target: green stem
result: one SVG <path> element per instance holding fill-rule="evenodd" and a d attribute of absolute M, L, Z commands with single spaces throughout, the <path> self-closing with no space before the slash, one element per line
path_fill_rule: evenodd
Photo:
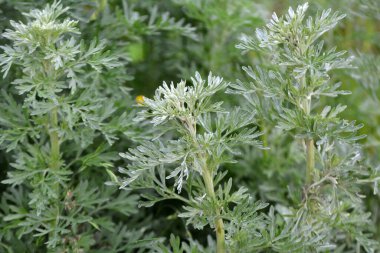
<path fill-rule="evenodd" d="M 50 113 L 50 133 L 49 131 L 51 149 L 50 152 L 51 158 L 50 163 L 49 165 L 51 170 L 59 170 L 60 168 L 60 143 L 58 129 L 58 113 L 57 108 L 54 108 Z M 53 222 L 52 226 L 55 228 L 57 225 L 59 221 L 60 211 L 59 205 L 60 189 L 59 182 L 56 182 L 53 187 L 54 191 L 56 195 L 57 199 L 56 210 L 57 208 L 56 218 Z M 49 235 L 49 237 L 55 237 L 56 231 L 56 229 L 53 229 L 53 230 Z"/>
<path fill-rule="evenodd" d="M 216 232 L 217 246 L 216 253 L 225 253 L 225 235 L 223 219 L 220 216 L 220 208 L 218 207 L 217 206 L 215 211 L 217 216 L 214 221 L 215 225 Z M 209 170 L 208 171 L 206 167 L 202 172 L 203 179 L 206 187 L 207 193 L 212 199 L 215 199 L 215 194 L 213 180 L 212 176 Z"/>
<path fill-rule="evenodd" d="M 50 113 L 50 125 L 52 129 L 51 129 L 50 133 L 51 153 L 51 161 L 50 165 L 51 169 L 56 170 L 60 169 L 59 168 L 60 152 L 60 147 L 58 131 L 57 126 L 58 128 L 58 115 L 57 108 L 54 108 Z"/>
<path fill-rule="evenodd" d="M 313 182 L 314 176 L 314 168 L 315 164 L 314 153 L 314 140 L 312 139 L 306 139 L 305 141 L 306 147 L 307 159 L 306 178 L 306 184 L 309 185 Z"/>
<path fill-rule="evenodd" d="M 305 138 L 306 152 L 306 185 L 308 185 L 312 184 L 314 177 L 315 158 L 314 157 L 314 139 L 312 138 Z M 311 99 L 312 98 L 308 97 L 302 101 L 302 108 L 304 111 L 306 115 L 310 115 L 311 109 Z M 300 81 L 303 88 L 306 88 L 307 84 L 305 76 L 303 76 Z"/>
<path fill-rule="evenodd" d="M 216 195 L 215 195 L 213 178 L 212 174 L 212 170 L 208 169 L 207 160 L 203 151 L 198 155 L 200 160 L 202 163 L 202 174 L 203 180 L 205 184 L 207 195 L 216 201 Z M 225 246 L 225 235 L 223 219 L 220 217 L 221 213 L 220 207 L 216 206 L 214 212 L 215 210 L 216 217 L 214 221 L 216 233 L 217 245 L 216 253 L 226 253 Z M 185 121 L 185 125 L 189 132 L 194 143 L 198 150 L 202 150 L 197 140 L 196 135 L 196 124 L 193 119 L 189 119 Z"/>

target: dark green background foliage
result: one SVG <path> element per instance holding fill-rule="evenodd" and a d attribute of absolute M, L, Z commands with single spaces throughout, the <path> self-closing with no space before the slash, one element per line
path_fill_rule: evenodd
<path fill-rule="evenodd" d="M 380 2 L 376 0 L 311 0 L 304 22 L 296 20 L 288 27 L 280 17 L 287 14 L 290 5 L 294 10 L 305 1 L 255 0 L 66 0 L 59 3 L 46 0 L 0 0 L 0 63 L 2 70 L 0 103 L 0 252 L 215 252 L 217 243 L 215 234 L 219 217 L 223 218 L 227 252 L 380 252 Z M 315 170 L 310 177 L 306 174 L 308 142 L 315 154 Z M 331 15 L 306 27 L 307 17 L 319 17 L 331 7 Z M 280 19 L 276 25 L 267 27 L 274 11 Z M 206 166 L 210 171 L 212 192 L 205 177 Z M 134 100 L 139 95 L 145 96 L 144 106 Z M 165 80 L 171 88 L 159 87 Z"/>

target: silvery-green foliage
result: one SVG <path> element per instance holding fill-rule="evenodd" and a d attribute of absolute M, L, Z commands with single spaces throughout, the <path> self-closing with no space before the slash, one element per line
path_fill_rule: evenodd
<path fill-rule="evenodd" d="M 327 50 L 323 50 L 323 41 L 318 39 L 325 33 L 333 28 L 344 16 L 337 13 L 332 14 L 330 9 L 324 11 L 314 19 L 309 16 L 305 21 L 305 13 L 308 7 L 307 3 L 298 7 L 295 12 L 291 7 L 285 16 L 280 18 L 274 13 L 271 20 L 265 28 L 256 30 L 256 37 L 243 36 L 240 44 L 236 47 L 243 50 L 257 50 L 271 54 L 272 63 L 286 68 L 286 74 L 291 75 L 284 77 L 281 72 L 271 71 L 267 73 L 260 71 L 261 75 L 259 78 L 250 68 L 244 69 L 253 80 L 254 85 L 261 85 L 264 90 L 264 95 L 270 97 L 276 97 L 289 102 L 305 110 L 311 108 L 306 108 L 307 104 L 303 104 L 303 99 L 308 101 L 321 96 L 329 96 L 334 97 L 341 94 L 346 94 L 349 92 L 336 90 L 340 87 L 340 83 L 331 83 L 329 74 L 332 70 L 350 67 L 351 58 L 344 57 L 345 52 L 336 52 L 335 48 Z M 268 78 L 270 85 L 266 89 L 264 81 Z"/>
<path fill-rule="evenodd" d="M 373 55 L 360 53 L 357 57 L 355 63 L 356 68 L 350 73 L 352 77 L 366 89 L 370 94 L 372 96 L 373 100 L 378 101 L 380 94 L 380 57 Z"/>
<path fill-rule="evenodd" d="M 75 189 L 66 191 L 66 195 L 62 200 L 62 211 L 59 223 L 55 228 L 59 244 L 52 251 L 54 252 L 59 250 L 73 252 L 83 250 L 87 252 L 101 252 L 105 250 L 109 252 L 132 252 L 153 247 L 163 239 L 155 237 L 151 234 L 147 233 L 147 225 L 136 227 L 131 223 L 129 227 L 122 224 L 116 224 L 106 217 L 104 217 L 104 212 L 112 212 L 129 216 L 132 214 L 136 214 L 135 209 L 137 202 L 136 195 L 130 195 L 126 193 L 119 194 L 117 189 L 103 186 L 103 185 L 97 189 L 91 186 L 97 182 L 82 181 Z M 37 249 L 42 250 L 46 247 L 35 242 L 34 236 L 26 236 L 32 233 L 36 238 L 41 238 L 49 232 L 49 220 L 56 215 L 51 208 L 46 209 L 43 215 L 38 216 L 32 213 L 26 213 L 26 210 L 30 210 L 27 198 L 24 197 L 27 193 L 24 187 L 19 186 L 11 188 L 3 194 L 1 203 L 0 216 L 3 220 L 0 227 L 3 232 L 0 236 L 2 243 L 0 248 L 6 252 L 25 252 L 31 249 Z M 112 199 L 108 198 L 113 195 Z"/>
<path fill-rule="evenodd" d="M 202 173 L 202 164 L 199 164 L 198 158 L 201 146 L 204 152 L 213 157 L 216 168 L 223 161 L 227 159 L 226 155 L 226 151 L 231 152 L 234 145 L 240 142 L 255 143 L 261 148 L 261 144 L 255 139 L 261 134 L 255 132 L 255 128 L 248 129 L 244 129 L 247 125 L 251 124 L 251 120 L 254 115 L 244 112 L 237 108 L 233 111 L 229 112 L 224 111 L 221 106 L 223 102 L 212 102 L 212 95 L 226 87 L 227 83 L 223 82 L 222 78 L 209 75 L 207 81 L 202 79 L 198 72 L 194 78 L 192 78 L 193 86 L 187 86 L 185 81 L 179 82 L 176 86 L 172 83 L 169 85 L 165 83 L 157 89 L 153 99 L 145 98 L 144 105 L 149 108 L 140 112 L 136 120 L 141 121 L 148 119 L 155 126 L 161 125 L 165 123 L 169 123 L 169 129 L 176 129 L 183 137 L 176 140 L 172 140 L 169 146 L 165 147 L 161 147 L 162 143 L 158 140 L 151 142 L 146 142 L 136 149 L 132 149 L 122 156 L 128 159 L 135 162 L 135 166 L 146 169 L 160 165 L 159 164 L 180 162 L 180 166 L 172 172 L 175 176 L 180 173 L 183 176 L 178 179 L 178 190 L 182 188 L 181 178 L 189 174 L 189 169 Z M 189 143 L 191 138 L 196 139 L 196 143 Z M 158 128 L 161 132 L 167 130 Z M 162 133 L 158 132 L 157 137 Z M 199 127 L 201 131 L 197 130 Z"/>
<path fill-rule="evenodd" d="M 205 81 L 198 72 L 192 79 L 192 86 L 188 86 L 185 81 L 180 81 L 177 85 L 165 83 L 157 89 L 153 99 L 145 98 L 143 105 L 147 108 L 140 112 L 136 120 L 141 121 L 149 120 L 157 130 L 157 137 L 150 141 L 146 141 L 135 148 L 130 148 L 128 152 L 119 154 L 131 162 L 127 169 L 120 168 L 119 171 L 128 175 L 122 181 L 121 188 L 132 189 L 153 189 L 157 195 L 142 195 L 146 200 L 142 205 L 151 206 L 160 200 L 171 199 L 176 199 L 184 202 L 183 210 L 178 216 L 186 219 L 187 223 L 197 229 L 202 229 L 207 225 L 215 228 L 214 221 L 219 217 L 225 218 L 227 246 L 240 239 L 233 236 L 245 227 L 243 223 L 249 223 L 252 229 L 265 227 L 264 217 L 257 212 L 266 207 L 262 202 L 255 202 L 244 187 L 234 192 L 231 179 L 226 183 L 220 182 L 227 174 L 220 171 L 220 166 L 227 162 L 234 162 L 233 155 L 239 153 L 239 145 L 245 144 L 263 148 L 262 143 L 256 139 L 260 134 L 252 124 L 254 113 L 244 111 L 238 108 L 228 112 L 222 107 L 222 103 L 213 101 L 214 95 L 228 85 L 222 78 L 214 76 L 210 73 Z M 211 176 L 213 192 L 215 187 L 215 193 L 209 194 L 208 182 L 203 180 L 207 175 Z M 240 226 L 235 226 L 237 222 L 241 222 Z M 169 180 L 174 177 L 174 184 Z"/>
<path fill-rule="evenodd" d="M 350 73 L 351 77 L 355 79 L 359 83 L 361 88 L 360 91 L 364 90 L 365 94 L 369 94 L 370 99 L 363 100 L 358 110 L 371 119 L 366 121 L 366 127 L 375 130 L 368 136 L 368 140 L 366 144 L 366 149 L 375 149 L 375 155 L 368 157 L 369 165 L 372 169 L 367 179 L 359 180 L 363 183 L 369 183 L 373 184 L 373 192 L 375 195 L 379 195 L 379 182 L 380 168 L 378 164 L 379 158 L 377 155 L 380 145 L 380 129 L 377 127 L 379 123 L 378 118 L 379 114 L 379 110 L 373 110 L 371 109 L 379 107 L 380 89 L 380 58 L 376 55 L 359 53 L 355 62 L 356 69 Z"/>
<path fill-rule="evenodd" d="M 189 243 L 181 242 L 181 241 L 179 237 L 175 237 L 172 233 L 172 235 L 170 235 L 169 245 L 170 244 L 169 248 L 162 244 L 157 246 L 156 252 L 163 253 L 209 253 L 213 252 L 213 248 L 215 247 L 215 242 L 209 237 L 207 238 L 208 243 L 208 247 L 203 246 L 197 242 L 192 240 L 191 239 Z"/>
<path fill-rule="evenodd" d="M 380 4 L 378 1 L 374 0 L 360 0 L 358 4 L 359 6 L 359 11 L 355 12 L 356 13 L 364 17 L 365 18 L 373 18 L 377 20 L 380 20 Z"/>
<path fill-rule="evenodd" d="M 124 58 L 116 56 L 105 50 L 106 42 L 94 40 L 88 44 L 79 40 L 80 32 L 77 26 L 78 22 L 64 16 L 68 10 L 57 1 L 41 10 L 36 9 L 24 14 L 26 22 L 10 21 L 12 29 L 8 29 L 1 35 L 8 40 L 8 45 L 1 46 L 0 64 L 5 78 L 11 70 L 19 73 L 7 91 L 2 90 L 2 109 L 0 114 L 1 136 L 0 140 L 1 148 L 9 152 L 12 169 L 8 170 L 7 178 L 1 182 L 9 185 L 8 190 L 9 196 L 17 192 L 22 192 L 16 200 L 4 195 L 3 204 L 12 208 L 5 208 L 1 211 L 4 222 L 1 226 L 2 249 L 13 246 L 17 240 L 24 240 L 26 248 L 41 250 L 46 247 L 52 251 L 89 251 L 91 247 L 103 247 L 104 236 L 94 237 L 95 231 L 115 232 L 113 220 L 103 217 L 105 210 L 127 216 L 134 213 L 137 200 L 136 196 L 128 193 L 119 193 L 116 188 L 104 188 L 102 178 L 107 176 L 105 169 L 113 166 L 113 162 L 118 159 L 117 153 L 109 151 L 111 145 L 118 137 L 119 133 L 125 132 L 130 125 L 127 113 L 119 113 L 124 105 L 115 99 L 110 99 L 108 81 L 124 79 L 111 77 L 119 74 L 125 63 Z M 101 175 L 94 180 L 81 174 L 86 170 L 94 170 Z M 124 242 L 133 239 L 129 236 L 123 239 Z M 144 237 L 144 231 L 135 234 Z M 124 224 L 120 224 L 120 229 L 125 230 Z M 121 90 L 121 94 L 129 95 Z"/>
<path fill-rule="evenodd" d="M 116 76 L 120 77 L 130 78 L 129 86 L 134 86 L 137 93 L 147 94 L 153 91 L 156 87 L 154 84 L 174 74 L 171 71 L 180 65 L 175 58 L 180 55 L 185 55 L 183 48 L 188 43 L 193 44 L 197 44 L 198 36 L 198 31 L 189 20 L 177 13 L 178 9 L 171 13 L 173 9 L 166 1 L 145 0 L 147 1 L 124 0 L 122 1 L 105 1 L 105 7 L 100 11 L 98 17 L 87 24 L 83 35 L 91 37 L 94 34 L 111 42 L 106 46 L 116 54 L 122 55 L 126 54 L 130 62 L 128 66 L 127 76 L 125 73 Z M 117 91 L 112 94 L 117 96 Z M 112 87 L 118 87 L 114 85 L 109 85 Z"/>
<path fill-rule="evenodd" d="M 1 53 L 6 78 L 1 80 L 0 105 L 0 180 L 9 184 L 0 184 L 0 252 L 215 252 L 216 242 L 209 233 L 213 230 L 215 217 L 223 219 L 228 252 L 377 252 L 379 237 L 379 174 L 378 156 L 380 144 L 378 77 L 378 0 L 315 0 L 306 12 L 306 5 L 287 11 L 283 7 L 301 1 L 264 0 L 177 0 L 167 1 L 145 0 L 64 0 L 63 4 L 69 8 L 52 22 L 54 26 L 73 23 L 60 37 L 50 46 L 39 47 L 46 34 L 33 30 L 26 30 L 18 35 L 31 35 L 15 42 L 29 41 L 20 46 L 0 35 Z M 43 8 L 51 0 L 0 0 L 0 31 L 26 29 L 36 19 L 21 14 L 36 8 Z M 223 95 L 224 83 L 211 90 L 207 87 L 207 77 L 204 86 L 184 84 L 161 87 L 156 98 L 149 99 L 158 82 L 182 77 L 189 81 L 196 69 L 203 75 L 211 70 L 229 82 L 240 79 L 227 90 L 244 96 Z M 127 169 L 119 169 L 128 176 L 122 181 L 124 188 L 141 193 L 143 201 L 128 192 L 120 192 L 113 186 L 102 186 L 110 178 L 112 184 L 119 183 L 111 168 L 120 165 L 119 151 L 134 147 L 122 155 L 131 160 Z M 312 182 L 305 183 L 305 139 L 314 140 L 315 170 Z M 268 27 L 260 28 L 257 36 L 243 36 L 240 46 L 247 55 L 234 47 L 241 33 L 248 34 L 270 16 L 272 10 L 286 15 L 274 15 Z M 215 197 L 207 196 L 202 171 L 204 167 L 212 168 Z M 52 158 L 51 136 L 59 136 L 60 157 Z M 186 115 L 196 115 L 196 138 L 190 135 Z M 134 106 L 130 94 L 145 95 L 145 106 Z M 357 52 L 350 71 L 341 71 L 352 63 L 340 49 Z M 112 61 L 104 64 L 87 64 L 95 54 Z M 330 11 L 318 12 L 320 8 L 332 8 L 349 14 L 347 19 Z M 256 126 L 261 135 L 253 139 L 245 138 Z M 40 63 L 49 63 L 52 76 L 42 76 L 45 67 Z M 268 149 L 258 149 L 258 137 Z M 55 108 L 57 113 L 57 125 L 53 123 Z M 244 109 L 233 108 L 231 104 L 238 105 Z M 49 170 L 52 165 L 61 170 Z M 335 44 L 339 50 L 330 50 Z M 335 26 L 334 32 L 326 31 Z M 136 102 L 142 103 L 140 95 Z"/>
<path fill-rule="evenodd" d="M 175 32 L 183 35 L 193 39 L 197 38 L 195 31 L 196 31 L 195 27 L 185 23 L 184 19 L 180 19 L 176 20 L 175 18 L 171 16 L 169 12 L 160 13 L 158 5 L 150 6 L 152 5 L 148 4 L 148 11 L 149 15 L 144 15 L 140 13 L 135 10 L 137 4 L 128 4 L 128 1 L 122 1 L 123 10 L 122 14 L 125 16 L 119 16 L 119 22 L 123 22 L 123 33 L 132 31 L 136 31 L 142 33 L 146 35 L 157 35 L 161 33 L 166 31 Z"/>
<path fill-rule="evenodd" d="M 3 52 L 1 59 L 2 70 L 5 77 L 12 65 L 23 66 L 22 71 L 23 75 L 12 82 L 19 95 L 25 95 L 23 108 L 28 108 L 34 117 L 42 117 L 59 105 L 61 117 L 67 119 L 67 123 L 62 128 L 60 134 L 64 136 L 72 136 L 74 131 L 85 131 L 83 127 L 102 132 L 111 144 L 115 139 L 112 129 L 103 126 L 103 122 L 107 120 L 114 110 L 104 97 L 97 96 L 100 90 L 92 87 L 97 84 L 97 79 L 102 70 L 112 69 L 122 65 L 117 58 L 104 51 L 105 42 L 92 41 L 88 47 L 83 41 L 78 42 L 73 35 L 78 34 L 77 21 L 66 19 L 60 22 L 57 18 L 68 10 L 59 4 L 55 3 L 42 10 L 34 10 L 24 15 L 31 20 L 25 24 L 12 21 L 13 30 L 9 29 L 2 36 L 12 41 L 13 46 L 2 46 Z"/>
<path fill-rule="evenodd" d="M 363 206 L 360 182 L 372 182 L 373 175 L 362 163 L 362 150 L 356 141 L 366 136 L 357 135 L 362 125 L 339 118 L 339 114 L 347 108 L 342 105 L 320 107 L 321 97 L 334 97 L 351 93 L 347 91 L 339 90 L 341 83 L 336 81 L 331 77 L 334 70 L 351 67 L 351 57 L 346 57 L 344 52 L 339 52 L 334 48 L 326 50 L 321 36 L 336 26 L 344 16 L 336 12 L 332 13 L 331 9 L 325 10 L 313 17 L 306 17 L 308 3 L 298 6 L 294 11 L 291 7 L 284 16 L 278 17 L 275 12 L 266 27 L 257 29 L 254 37 L 244 35 L 237 47 L 245 51 L 259 51 L 270 56 L 272 67 L 267 69 L 247 67 L 243 68 L 252 81 L 248 83 L 240 81 L 230 86 L 229 92 L 244 95 L 250 106 L 263 113 L 262 104 L 269 104 L 275 114 L 272 118 L 261 116 L 268 121 L 274 120 L 276 126 L 299 139 L 312 140 L 312 151 L 315 162 L 308 157 L 308 167 L 311 160 L 314 171 L 311 177 L 312 182 L 304 187 L 299 209 L 291 210 L 291 218 L 297 221 L 292 229 L 301 231 L 307 225 L 314 229 L 314 224 L 322 224 L 326 228 L 312 245 L 302 248 L 301 252 L 309 252 L 324 248 L 341 249 L 350 252 L 360 247 L 367 252 L 374 252 L 378 247 L 378 243 L 371 239 L 371 221 Z M 344 241 L 344 237 L 351 237 L 355 240 L 351 244 Z"/>

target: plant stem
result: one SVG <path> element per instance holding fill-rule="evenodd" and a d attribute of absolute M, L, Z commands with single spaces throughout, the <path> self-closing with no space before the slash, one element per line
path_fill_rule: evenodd
<path fill-rule="evenodd" d="M 223 219 L 220 217 L 218 217 L 214 220 L 216 232 L 217 246 L 216 253 L 225 253 L 225 236 Z M 206 167 L 202 172 L 203 179 L 206 187 L 207 193 L 212 199 L 215 199 L 215 194 L 213 180 L 212 176 L 209 170 L 208 171 Z M 217 216 L 220 216 L 220 209 L 218 206 L 215 211 Z"/>
<path fill-rule="evenodd" d="M 50 126 L 51 128 L 49 133 L 50 139 L 50 143 L 51 147 L 50 154 L 51 156 L 50 165 L 49 165 L 51 170 L 59 170 L 60 168 L 60 143 L 58 131 L 58 113 L 57 108 L 54 108 L 50 113 Z M 54 220 L 52 225 L 54 228 L 56 227 L 59 221 L 60 210 L 59 205 L 60 189 L 59 182 L 56 182 L 53 187 L 53 189 L 56 195 L 57 199 L 56 207 L 57 211 L 56 215 L 56 219 Z M 49 238 L 55 237 L 56 233 L 56 228 L 49 234 Z"/>
<path fill-rule="evenodd" d="M 216 195 L 215 195 L 213 178 L 212 174 L 212 170 L 208 167 L 204 152 L 200 152 L 198 157 L 202 163 L 202 174 L 203 180 L 205 184 L 207 195 L 216 201 Z M 225 246 L 225 235 L 223 219 L 220 216 L 221 212 L 220 207 L 216 206 L 215 210 L 216 217 L 214 221 L 216 233 L 217 245 L 216 253 L 226 253 Z M 189 132 L 194 143 L 198 150 L 202 150 L 197 140 L 196 133 L 196 124 L 193 118 L 185 120 L 185 125 Z"/>
<path fill-rule="evenodd" d="M 50 132 L 51 153 L 51 161 L 50 165 L 51 169 L 55 170 L 59 170 L 60 150 L 60 146 L 58 132 L 57 128 L 58 126 L 58 115 L 57 110 L 55 107 L 50 113 L 50 125 L 52 129 Z"/>
<path fill-rule="evenodd" d="M 306 147 L 307 159 L 306 178 L 306 184 L 309 185 L 313 182 L 314 170 L 315 161 L 314 158 L 314 140 L 312 139 L 306 139 L 305 141 Z"/>
<path fill-rule="evenodd" d="M 314 142 L 313 138 L 305 138 L 306 152 L 306 185 L 310 185 L 313 181 L 314 177 L 314 169 L 315 165 L 314 150 Z M 308 97 L 302 101 L 302 107 L 306 115 L 310 115 L 311 107 L 311 97 Z M 305 88 L 307 84 L 305 75 L 301 79 L 301 86 Z"/>

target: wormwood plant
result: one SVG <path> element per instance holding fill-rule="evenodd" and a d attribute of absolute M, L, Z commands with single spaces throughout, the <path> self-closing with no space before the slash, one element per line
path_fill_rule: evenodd
<path fill-rule="evenodd" d="M 271 9 L 281 11 L 290 1 L 264 0 L 177 0 L 167 1 L 145 0 L 68 0 L 63 2 L 70 10 L 55 3 L 44 9 L 31 11 L 54 1 L 48 0 L 0 0 L 0 40 L 0 62 L 5 78 L 1 80 L 0 111 L 0 181 L 4 180 L 0 187 L 0 252 L 161 252 L 170 253 L 221 252 L 240 253 L 263 252 L 376 252 L 380 249 L 372 234 L 379 222 L 379 121 L 378 34 L 379 5 L 377 0 L 315 0 L 310 11 L 311 18 L 306 17 L 307 4 L 290 10 L 281 18 L 275 14 L 267 27 L 257 30 L 256 37 L 245 36 L 238 47 L 250 52 L 244 55 L 234 47 L 238 36 L 261 24 Z M 129 160 L 129 165 L 120 171 L 128 175 L 120 182 L 124 192 L 103 184 L 109 179 L 120 186 L 118 179 L 109 169 L 120 164 L 118 152 L 132 146 L 123 156 Z M 151 100 L 149 93 L 158 80 L 180 77 L 190 80 L 195 71 L 221 73 L 224 78 L 196 74 L 191 83 L 163 84 Z M 359 53 L 354 62 L 343 53 L 329 49 L 334 44 Z M 323 6 L 332 6 L 351 15 L 349 21 L 331 11 L 315 12 Z M 146 94 L 136 97 L 142 111 L 136 117 L 129 92 Z M 129 189 L 141 194 L 143 208 L 138 209 L 138 196 L 129 194 Z M 336 85 L 340 80 L 344 89 L 355 91 L 353 96 L 337 96 L 348 94 Z M 341 118 L 355 119 L 366 124 L 363 129 L 357 124 Z M 221 92 L 228 86 L 227 91 L 245 96 L 232 96 Z M 325 36 L 338 23 L 339 28 Z M 230 107 L 239 103 L 243 109 Z M 237 84 L 226 84 L 238 78 Z M 133 90 L 122 88 L 127 83 Z M 358 68 L 343 71 L 352 65 Z M 365 132 L 369 138 L 359 138 Z"/>
<path fill-rule="evenodd" d="M 334 250 L 338 252 L 357 252 L 363 250 L 374 253 L 378 248 L 378 242 L 371 240 L 372 226 L 369 213 L 365 211 L 361 193 L 361 182 L 372 182 L 366 179 L 370 173 L 361 163 L 363 153 L 357 141 L 365 137 L 357 134 L 362 125 L 339 118 L 339 114 L 347 108 L 343 105 L 329 106 L 322 106 L 322 97 L 335 97 L 351 93 L 340 89 L 341 84 L 330 76 L 336 70 L 351 67 L 351 58 L 345 56 L 345 52 L 337 52 L 335 48 L 325 49 L 321 36 L 336 26 L 345 16 L 327 9 L 313 17 L 304 18 L 308 7 L 307 2 L 294 10 L 290 7 L 286 15 L 278 17 L 275 12 L 265 28 L 257 29 L 255 37 L 245 36 L 237 47 L 245 51 L 255 50 L 269 55 L 273 66 L 268 69 L 245 67 L 243 68 L 251 79 L 249 83 L 239 81 L 231 86 L 230 92 L 243 94 L 252 108 L 260 112 L 269 111 L 262 106 L 269 106 L 275 114 L 273 118 L 276 122 L 277 127 L 290 134 L 301 144 L 305 155 L 305 165 L 303 171 L 298 172 L 304 174 L 304 185 L 298 207 L 281 211 L 296 222 L 292 230 L 301 230 L 309 225 L 313 231 L 318 231 L 317 227 L 321 225 L 326 229 L 311 234 L 310 240 L 315 239 L 313 245 L 301 248 L 302 252 L 313 252 L 317 250 Z"/>
<path fill-rule="evenodd" d="M 212 98 L 219 91 L 225 89 L 228 84 L 221 78 L 214 76 L 210 73 L 206 81 L 198 73 L 191 79 L 193 86 L 187 86 L 185 81 L 181 81 L 177 85 L 164 83 L 157 89 L 153 99 L 145 98 L 142 104 L 146 109 L 140 112 L 136 120 L 141 121 L 149 120 L 157 130 L 157 135 L 153 140 L 144 142 L 138 147 L 129 149 L 127 153 L 120 153 L 121 156 L 131 161 L 127 169 L 120 168 L 120 172 L 129 175 L 122 183 L 121 188 L 134 189 L 152 189 L 155 193 L 144 194 L 143 206 L 151 206 L 161 200 L 174 199 L 182 201 L 184 205 L 178 217 L 185 218 L 188 224 L 199 230 L 208 225 L 215 230 L 217 243 L 215 250 L 219 253 L 225 252 L 248 230 L 254 231 L 264 226 L 264 217 L 256 212 L 268 206 L 261 202 L 254 202 L 251 196 L 247 193 L 245 187 L 233 192 L 231 178 L 226 182 L 221 182 L 226 175 L 220 168 L 221 164 L 234 161 L 232 155 L 238 151 L 234 148 L 242 144 L 253 145 L 259 148 L 263 148 L 262 143 L 256 139 L 260 134 L 252 124 L 254 114 L 241 111 L 238 107 L 228 112 L 221 107 L 222 102 L 213 102 Z M 171 179 L 175 180 L 172 187 Z"/>
<path fill-rule="evenodd" d="M 34 10 L 23 14 L 27 21 L 26 23 L 11 21 L 11 27 L 1 35 L 9 41 L 9 45 L 1 47 L 0 64 L 5 77 L 13 67 L 18 78 L 13 81 L 8 91 L 2 91 L 0 119 L 1 131 L 0 146 L 12 155 L 12 161 L 8 176 L 2 183 L 11 185 L 2 200 L 1 213 L 4 217 L 0 227 L 1 246 L 13 253 L 12 248 L 18 252 L 25 252 L 29 250 L 43 251 L 46 246 L 50 252 L 89 252 L 90 248 L 104 249 L 110 252 L 129 251 L 133 250 L 134 245 L 125 246 L 125 240 L 132 237 L 135 242 L 142 236 L 143 230 L 128 234 L 124 224 L 114 224 L 111 214 L 128 215 L 135 212 L 136 197 L 126 192 L 118 193 L 112 188 L 103 187 L 107 168 L 117 159 L 117 153 L 109 151 L 109 147 L 117 138 L 117 134 L 124 131 L 128 123 L 127 114 L 119 111 L 125 111 L 124 105 L 116 100 L 117 96 L 110 98 L 107 83 L 116 80 L 122 81 L 123 77 L 113 77 L 119 74 L 124 64 L 123 58 L 114 56 L 105 50 L 105 42 L 94 40 L 88 45 L 83 41 L 76 40 L 81 33 L 77 27 L 77 21 L 61 18 L 68 9 L 63 7 L 58 1 L 41 10 Z M 106 70 L 109 75 L 102 75 Z M 107 209 L 107 216 L 103 215 Z M 124 98 L 129 96 L 125 93 Z"/>

